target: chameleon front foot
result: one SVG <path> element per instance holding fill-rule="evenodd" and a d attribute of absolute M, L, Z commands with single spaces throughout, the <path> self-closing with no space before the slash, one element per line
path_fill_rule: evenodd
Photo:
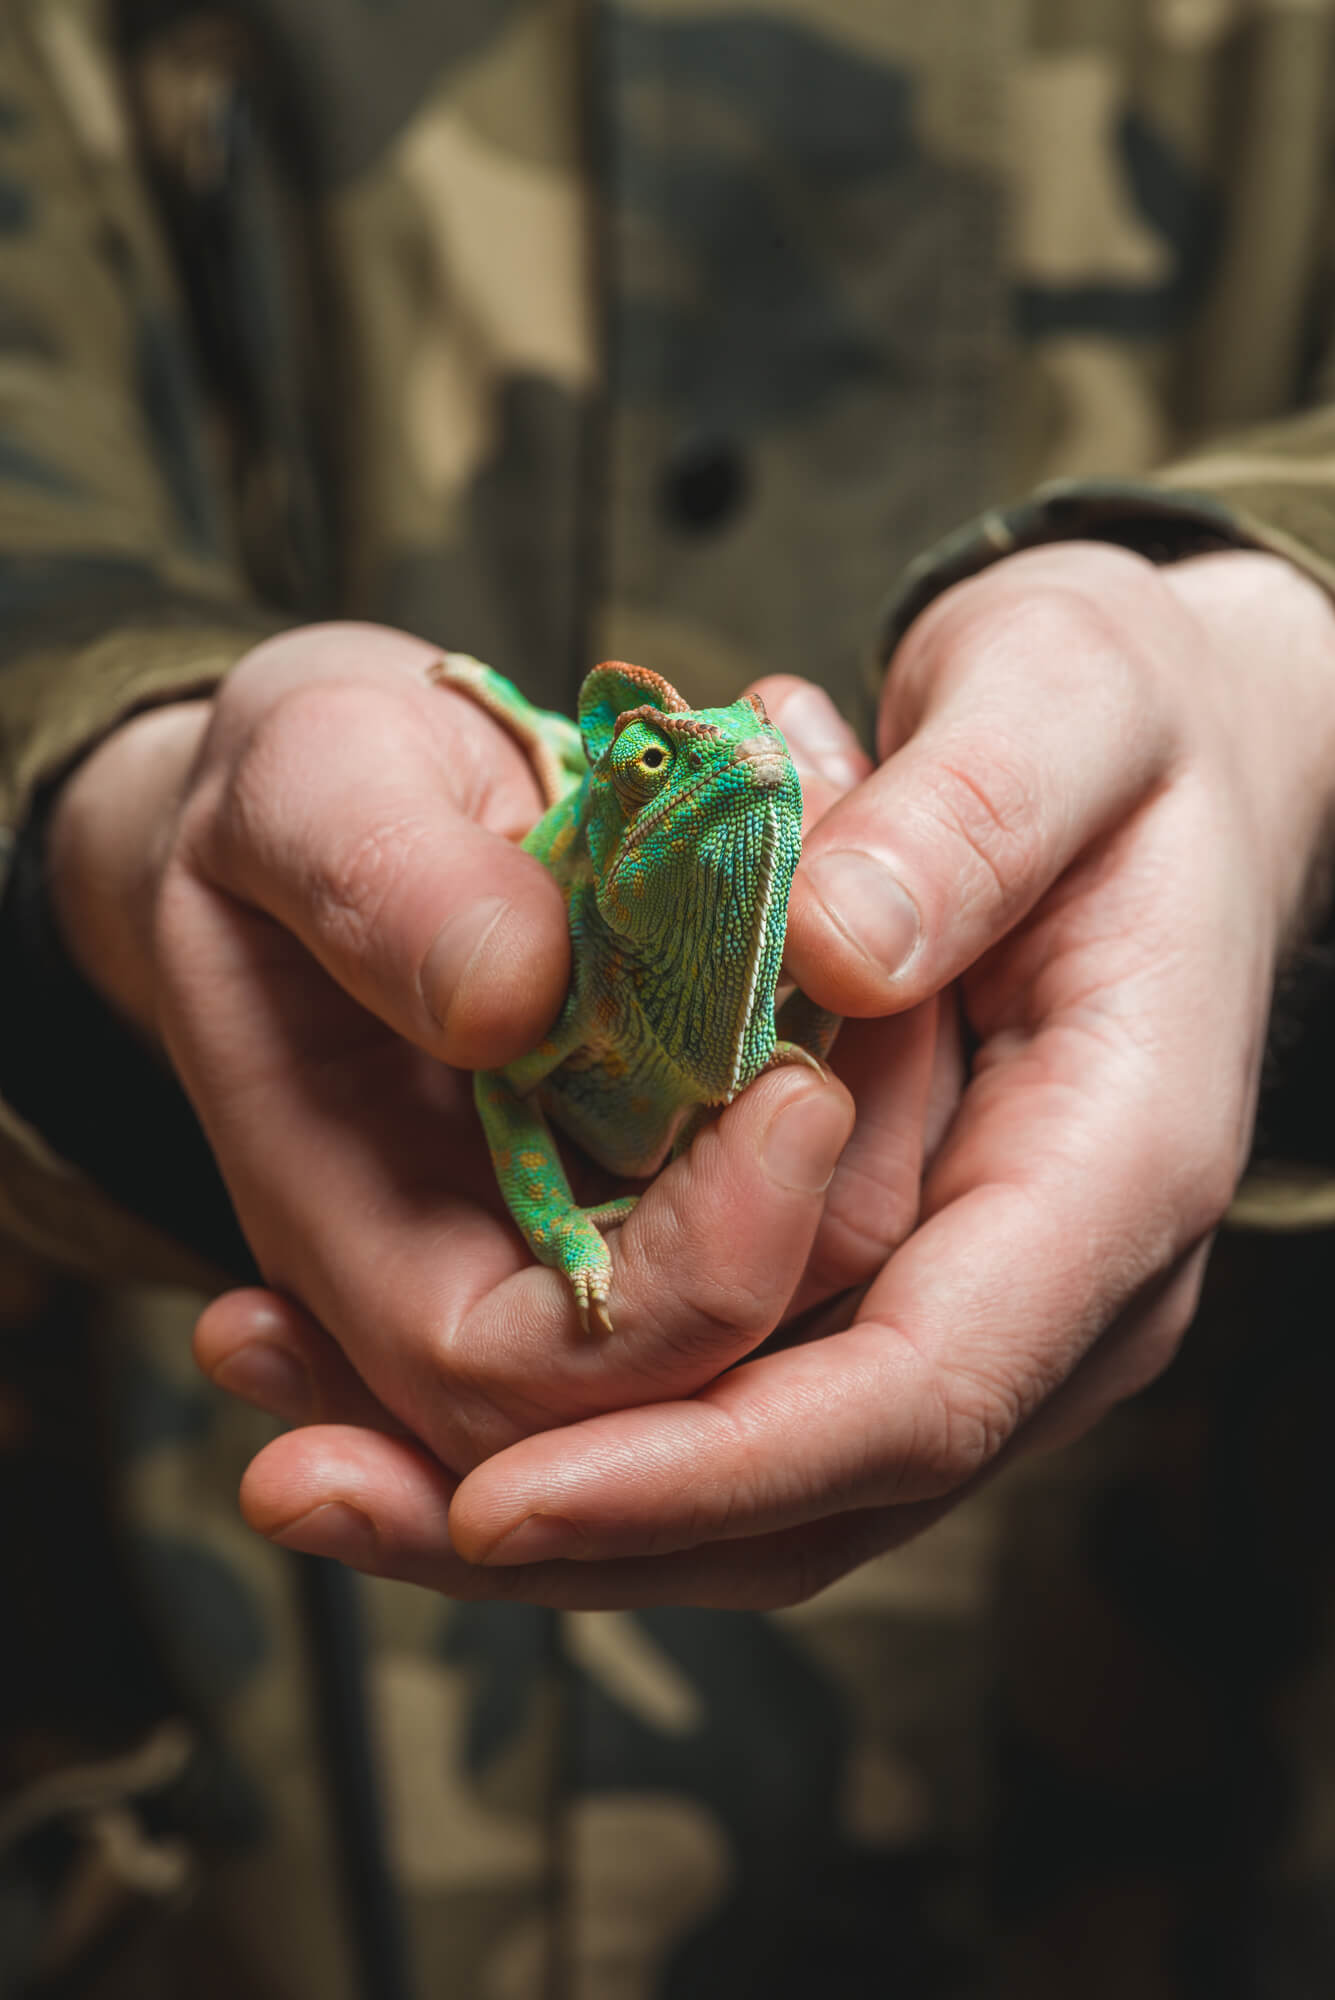
<path fill-rule="evenodd" d="M 759 1073 L 764 1074 L 775 1069 L 788 1066 L 802 1066 L 810 1068 L 823 1077 L 828 1077 L 829 1070 L 822 1056 L 799 1044 L 787 1041 L 778 1041 L 773 1051 Z"/>

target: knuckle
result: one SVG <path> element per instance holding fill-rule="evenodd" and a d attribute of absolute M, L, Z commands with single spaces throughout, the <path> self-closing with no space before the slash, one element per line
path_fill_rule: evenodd
<path fill-rule="evenodd" d="M 1032 556 L 1012 557 L 943 593 L 913 624 L 896 657 L 892 682 L 898 681 L 909 705 L 924 705 L 934 693 L 989 673 L 1013 655 L 1018 641 L 1028 654 L 1067 660 L 1073 650 L 1087 648 L 1092 627 L 1102 623 L 1105 616 L 1097 591 L 1073 577 L 1020 573 L 1032 563 Z"/>
<path fill-rule="evenodd" d="M 827 1197 L 806 1275 L 824 1294 L 841 1292 L 872 1277 L 913 1230 L 920 1210 L 920 1181 L 912 1171 L 897 1172 L 894 1160 L 878 1159 L 868 1166 L 856 1156 L 856 1136 L 840 1161 Z"/>
<path fill-rule="evenodd" d="M 1161 769 L 1175 731 L 1179 705 L 1170 692 L 1162 647 L 1148 642 L 1141 606 L 1146 591 L 1160 594 L 1169 610 L 1173 604 L 1157 573 L 1140 558 L 1120 550 L 1086 548 L 1073 561 L 1069 547 L 1063 557 L 1050 548 L 1017 555 L 944 594 L 910 630 L 889 677 L 882 720 L 888 743 L 906 739 L 926 714 L 955 703 L 970 714 L 976 727 L 991 713 L 1002 723 L 1019 696 L 1033 712 L 1087 721 L 1087 728 L 1114 726 L 1125 753 L 1132 748 L 1149 771 Z M 993 745 L 988 736 L 986 768 L 991 770 Z M 1072 662 L 1079 662 L 1078 678 L 1072 682 Z"/>
<path fill-rule="evenodd" d="M 211 823 L 205 837 L 223 874 L 244 880 L 256 866 L 270 867 L 282 852 L 284 805 L 292 797 L 292 775 L 305 765 L 306 718 L 317 698 L 313 692 L 304 690 L 281 695 L 255 719 L 237 744 L 230 746 L 213 788 Z"/>
<path fill-rule="evenodd" d="M 278 689 L 250 722 L 236 756 L 236 766 L 252 783 L 273 783 L 290 777 L 291 769 L 306 763 L 313 754 L 328 746 L 331 730 L 346 726 L 346 719 L 363 723 L 367 704 L 359 690 L 335 684 L 314 682 Z"/>
<path fill-rule="evenodd" d="M 232 825 L 231 772 L 206 758 L 194 776 L 179 806 L 168 867 L 175 861 L 183 864 L 187 872 L 228 885 L 234 874 L 232 863 L 236 843 Z"/>
<path fill-rule="evenodd" d="M 336 950 L 359 959 L 369 952 L 381 927 L 384 911 L 425 839 L 425 829 L 413 816 L 383 820 L 360 828 L 312 864 L 308 888 L 314 924 Z"/>
<path fill-rule="evenodd" d="M 931 1378 L 917 1411 L 900 1489 L 908 1499 L 931 1499 L 951 1494 L 970 1482 L 990 1463 L 1019 1424 L 1022 1413 L 1013 1384 L 959 1358 Z"/>
<path fill-rule="evenodd" d="M 650 1259 L 673 1272 L 673 1283 L 646 1288 L 638 1302 L 643 1321 L 634 1364 L 651 1380 L 680 1379 L 682 1370 L 714 1374 L 722 1359 L 740 1356 L 773 1330 L 782 1310 L 784 1293 L 772 1260 L 758 1261 L 744 1237 L 726 1245 L 712 1219 L 713 1203 L 701 1200 L 702 1189 L 717 1192 L 718 1180 L 713 1171 L 721 1141 L 710 1127 L 695 1137 L 685 1173 L 680 1162 L 654 1184 L 654 1253 Z M 650 1210 L 643 1208 L 636 1211 L 647 1224 Z"/>
<path fill-rule="evenodd" d="M 330 758 L 340 762 L 348 744 L 356 744 L 362 766 L 373 773 L 395 751 L 383 691 L 342 682 L 310 682 L 277 690 L 234 739 L 222 743 L 222 811 L 241 835 L 263 834 L 291 798 L 304 796 L 304 785 Z"/>
<path fill-rule="evenodd" d="M 393 744 L 380 742 L 391 727 L 379 695 L 355 687 L 325 685 L 294 689 L 278 696 L 235 754 L 208 806 L 210 829 L 203 837 L 221 879 L 252 891 L 267 880 L 277 898 L 297 897 L 306 915 L 334 947 L 359 956 L 367 950 L 387 901 L 428 831 L 420 815 L 368 789 L 357 812 L 343 820 L 321 782 L 310 778 L 355 741 L 367 771 L 393 767 Z"/>
<path fill-rule="evenodd" d="M 745 1351 L 772 1329 L 777 1312 L 752 1286 L 735 1282 L 707 1270 L 696 1269 L 678 1292 L 658 1306 L 647 1300 L 644 1308 L 651 1336 L 637 1362 L 649 1379 L 677 1378 L 682 1368 L 714 1371 L 724 1355 L 730 1359 Z"/>
<path fill-rule="evenodd" d="M 1091 640 L 1106 641 L 1111 623 L 1103 589 L 1106 579 L 1101 576 L 1094 580 L 1050 579 L 1028 585 L 1022 597 L 1007 603 L 1008 640 L 1022 643 L 1026 656 L 1038 663 L 1050 661 L 1067 674 L 1072 656 L 1082 657 L 1090 651 Z M 994 643 L 995 617 L 989 624 L 989 642 Z"/>
<path fill-rule="evenodd" d="M 1018 760 L 1000 751 L 990 751 L 985 777 L 961 758 L 943 757 L 935 760 L 931 784 L 925 796 L 925 809 L 954 846 L 966 850 L 972 874 L 986 898 L 1009 910 L 1024 900 L 1030 892 L 1041 858 L 1041 822 L 1036 785 Z"/>

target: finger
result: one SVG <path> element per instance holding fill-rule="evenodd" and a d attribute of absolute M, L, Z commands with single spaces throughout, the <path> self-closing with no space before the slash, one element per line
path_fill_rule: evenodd
<path fill-rule="evenodd" d="M 924 1110 L 923 1152 L 925 1164 L 929 1167 L 936 1158 L 959 1108 L 968 1076 L 959 987 L 954 987 L 938 995 L 932 1065 Z"/>
<path fill-rule="evenodd" d="M 840 1162 L 855 1130 L 853 1102 L 844 1086 L 800 1069 L 784 1069 L 758 1080 L 651 1186 L 619 1234 L 614 1262 L 613 1317 L 623 1376 L 617 1403 L 649 1396 L 670 1396 L 697 1387 L 750 1351 L 774 1329 L 788 1310 L 807 1266 Z M 610 1349 L 599 1360 L 604 1372 L 617 1358 Z"/>
<path fill-rule="evenodd" d="M 1079 1439 L 1117 1404 L 1137 1394 L 1160 1375 L 1172 1361 L 1196 1313 L 1212 1243 L 1212 1238 L 1188 1251 L 1125 1308 L 1071 1375 L 1022 1428 L 1014 1441 L 1015 1449 L 1026 1453 L 1056 1450 Z"/>
<path fill-rule="evenodd" d="M 930 1091 L 936 1074 L 937 1000 L 930 1000 L 920 1007 L 875 1021 L 850 1021 L 843 1025 L 832 1055 L 832 1068 L 848 1089 L 857 1108 L 856 1124 L 840 1158 L 829 1188 L 808 1267 L 791 1308 L 792 1313 L 869 1281 L 915 1226 L 919 1208 Z"/>
<path fill-rule="evenodd" d="M 889 760 L 814 827 L 794 884 L 786 959 L 801 987 L 820 1003 L 845 1014 L 874 1014 L 910 1005 L 947 984 L 1023 918 L 1075 857 L 1149 795 L 1170 768 L 1177 738 L 1150 661 L 1136 654 L 1106 611 L 1066 586 L 1052 587 L 1043 566 L 1019 558 L 949 597 L 909 635 L 887 685 Z M 1199 634 L 1165 589 L 1162 629 L 1154 644 L 1199 647 Z M 1106 550 L 1120 587 L 1123 563 L 1151 575 L 1139 559 Z"/>
<path fill-rule="evenodd" d="M 627 1221 L 612 1236 L 611 1334 L 591 1340 L 582 1332 L 565 1278 L 531 1263 L 521 1248 L 515 1274 L 494 1287 L 450 1334 L 442 1354 L 431 1352 L 416 1394 L 419 1409 L 442 1400 L 442 1374 L 448 1384 L 441 1418 L 467 1433 L 466 1450 L 450 1460 L 462 1467 L 511 1442 L 519 1432 L 574 1421 L 599 1410 L 689 1393 L 758 1346 L 779 1323 L 802 1276 L 821 1215 L 824 1196 L 853 1121 L 853 1107 L 843 1086 L 788 1068 L 758 1079 L 649 1186 Z M 469 1407 L 458 1394 L 462 1382 L 486 1381 L 486 1396 Z"/>
<path fill-rule="evenodd" d="M 853 730 L 824 689 L 796 676 L 775 674 L 755 682 L 750 690 L 761 698 L 772 722 L 783 733 L 802 782 L 805 825 L 813 822 L 837 798 L 848 792 L 871 772 L 872 764 Z"/>
<path fill-rule="evenodd" d="M 468 1066 L 495 1065 L 533 1046 L 558 1010 L 568 978 L 568 935 L 560 894 L 546 870 L 507 837 L 542 810 L 538 791 L 516 742 L 466 696 L 425 684 L 422 658 L 435 659 L 435 650 L 399 634 L 374 634 L 363 643 L 356 679 L 342 673 L 346 628 L 337 628 L 332 668 L 315 633 L 257 650 L 221 718 L 185 828 L 184 849 L 160 897 L 159 936 L 169 971 L 181 961 L 176 937 L 197 878 L 272 916 L 297 938 L 342 988 L 399 1034 L 440 1058 Z M 314 647 L 319 674 L 287 683 Z"/>
<path fill-rule="evenodd" d="M 171 1052 L 196 1104 L 267 1282 L 297 1300 L 331 1333 L 373 1395 L 447 1462 L 461 1467 L 527 1430 L 626 1402 L 691 1390 L 758 1344 L 779 1320 L 800 1277 L 853 1112 L 846 1090 L 805 1070 L 784 1069 L 759 1079 L 650 1186 L 627 1223 L 611 1235 L 613 1336 L 592 1340 L 582 1330 L 567 1280 L 537 1264 L 506 1221 L 466 1078 L 409 1048 L 336 994 L 298 945 L 274 926 L 220 901 L 196 936 L 198 978 L 232 1003 L 178 1022 Z"/>
<path fill-rule="evenodd" d="M 502 1208 L 467 1074 L 422 1055 L 342 993 L 289 932 L 224 895 L 202 892 L 192 902 L 184 948 L 201 1003 L 164 1016 L 167 1053 L 192 1100 L 259 1268 L 270 1286 L 299 1303 L 336 1341 L 377 1400 L 410 1424 L 414 1376 L 446 1329 L 515 1269 L 523 1254 L 499 1218 Z"/>
<path fill-rule="evenodd" d="M 836 1168 L 807 1272 L 790 1309 L 794 1313 L 867 1280 L 910 1229 L 916 1216 L 922 1161 L 922 1098 L 933 1035 L 930 1011 L 866 1029 L 859 1024 L 844 1025 L 831 1064 L 855 1099 L 858 1120 Z M 802 780 L 804 832 L 837 800 L 868 776 L 873 766 L 856 735 L 824 689 L 793 675 L 774 675 L 753 684 L 770 717 L 784 735 Z"/>
<path fill-rule="evenodd" d="M 924 1463 L 923 1412 L 934 1386 L 900 1330 L 866 1316 L 844 1334 L 751 1359 L 690 1400 L 607 1413 L 555 1432 L 523 1439 L 474 1469 L 460 1488 L 452 1515 L 453 1544 L 466 1559 L 479 1564 L 653 1559 L 721 1540 L 777 1534 L 839 1513 L 934 1498 L 979 1469 Z"/>
<path fill-rule="evenodd" d="M 370 1394 L 330 1336 L 295 1301 L 254 1286 L 223 1293 L 209 1303 L 196 1323 L 192 1342 L 195 1362 L 215 1385 L 291 1425 L 338 1423 L 397 1433 L 402 1427 Z"/>
<path fill-rule="evenodd" d="M 292 1433 L 267 1445 L 248 1468 L 241 1487 L 242 1512 L 251 1526 L 280 1546 L 337 1560 L 362 1572 L 407 1582 L 462 1600 L 507 1600 L 566 1609 L 626 1609 L 660 1604 L 739 1609 L 773 1609 L 802 1602 L 857 1565 L 918 1535 L 945 1511 L 944 1503 L 866 1511 L 771 1536 L 721 1541 L 647 1561 L 590 1560 L 481 1567 L 465 1561 L 450 1540 L 450 1511 L 456 1483 L 435 1461 L 408 1441 L 350 1428 L 320 1426 Z"/>
<path fill-rule="evenodd" d="M 970 1092 L 928 1184 L 927 1217 L 867 1293 L 859 1324 L 825 1341 L 756 1357 L 683 1403 L 606 1415 L 566 1432 L 525 1440 L 477 1469 L 460 1489 L 453 1514 L 456 1545 L 474 1561 L 655 1555 L 727 1534 L 777 1532 L 835 1512 L 934 1499 L 968 1485 L 1074 1369 L 1129 1299 L 1209 1233 L 1228 1199 L 1229 1186 L 1216 1166 L 1201 1170 L 1197 1134 L 1171 1151 L 1163 1143 L 1177 1107 L 1162 1091 L 1163 1124 L 1140 1109 L 1154 1100 L 1154 1062 L 1133 1022 L 1121 1038 L 1063 1023 L 1043 1031 Z M 1212 1161 L 1221 1149 L 1208 1139 L 1202 1155 Z"/>

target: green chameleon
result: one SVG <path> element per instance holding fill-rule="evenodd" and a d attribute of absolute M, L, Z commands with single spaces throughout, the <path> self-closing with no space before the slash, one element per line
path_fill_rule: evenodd
<path fill-rule="evenodd" d="M 685 1146 L 710 1107 L 726 1106 L 762 1071 L 789 1062 L 821 1068 L 839 1023 L 795 991 L 784 1004 L 780 1040 L 775 1008 L 791 882 L 800 851 L 801 789 L 786 743 L 754 694 L 726 707 L 692 711 L 671 684 L 647 669 L 612 661 L 594 668 L 580 690 L 578 724 L 534 708 L 502 675 L 455 653 L 439 662 L 432 679 L 467 693 L 510 729 L 530 755 L 550 807 L 522 844 L 551 870 L 566 900 L 572 947 L 572 979 L 557 1023 L 533 1051 L 500 1069 L 478 1073 L 474 1092 L 504 1200 L 537 1259 L 569 1277 L 585 1329 L 592 1319 L 609 1332 L 610 1256 L 600 1231 L 627 1218 L 633 1196 L 582 1209 L 574 1199 L 547 1120 L 553 1120 L 602 1166 L 621 1176 L 648 1177 Z"/>

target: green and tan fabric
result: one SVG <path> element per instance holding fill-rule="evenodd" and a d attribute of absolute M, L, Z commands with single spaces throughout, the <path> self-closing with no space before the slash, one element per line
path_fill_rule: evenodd
<path fill-rule="evenodd" d="M 11 853 L 45 784 L 133 708 L 204 690 L 273 625 L 346 614 L 389 621 L 489 660 L 542 702 L 565 706 L 591 660 L 640 658 L 702 704 L 771 669 L 811 674 L 864 714 L 897 576 L 900 608 L 1026 540 L 1105 532 L 1165 555 L 1211 540 L 1261 544 L 1335 580 L 1335 278 L 1329 173 L 1335 8 L 1328 0 L 240 0 L 0 0 L 0 821 Z M 381 1827 L 327 1757 L 329 1663 L 311 1659 L 311 1575 L 240 1527 L 234 1486 L 266 1427 L 195 1378 L 186 1348 L 199 1265 L 157 1225 L 114 1204 L 15 1112 L 0 1114 L 0 1226 L 14 1240 L 0 1310 L 0 1993 L 120 1999 L 736 2000 L 737 1995 L 1309 2000 L 1335 1983 L 1335 1600 L 1324 1414 L 1330 1403 L 1331 1210 L 1316 1097 L 1302 1211 L 1262 1189 L 1255 1221 L 1319 1227 L 1226 1241 L 1184 1362 L 1083 1446 L 1020 1470 L 916 1544 L 791 1613 L 584 1615 L 458 1605 L 383 1585 L 355 1586 Z M 360 1829 L 393 1880 L 387 1907 L 357 1860 Z M 369 1975 L 350 1938 L 382 1940 Z"/>

